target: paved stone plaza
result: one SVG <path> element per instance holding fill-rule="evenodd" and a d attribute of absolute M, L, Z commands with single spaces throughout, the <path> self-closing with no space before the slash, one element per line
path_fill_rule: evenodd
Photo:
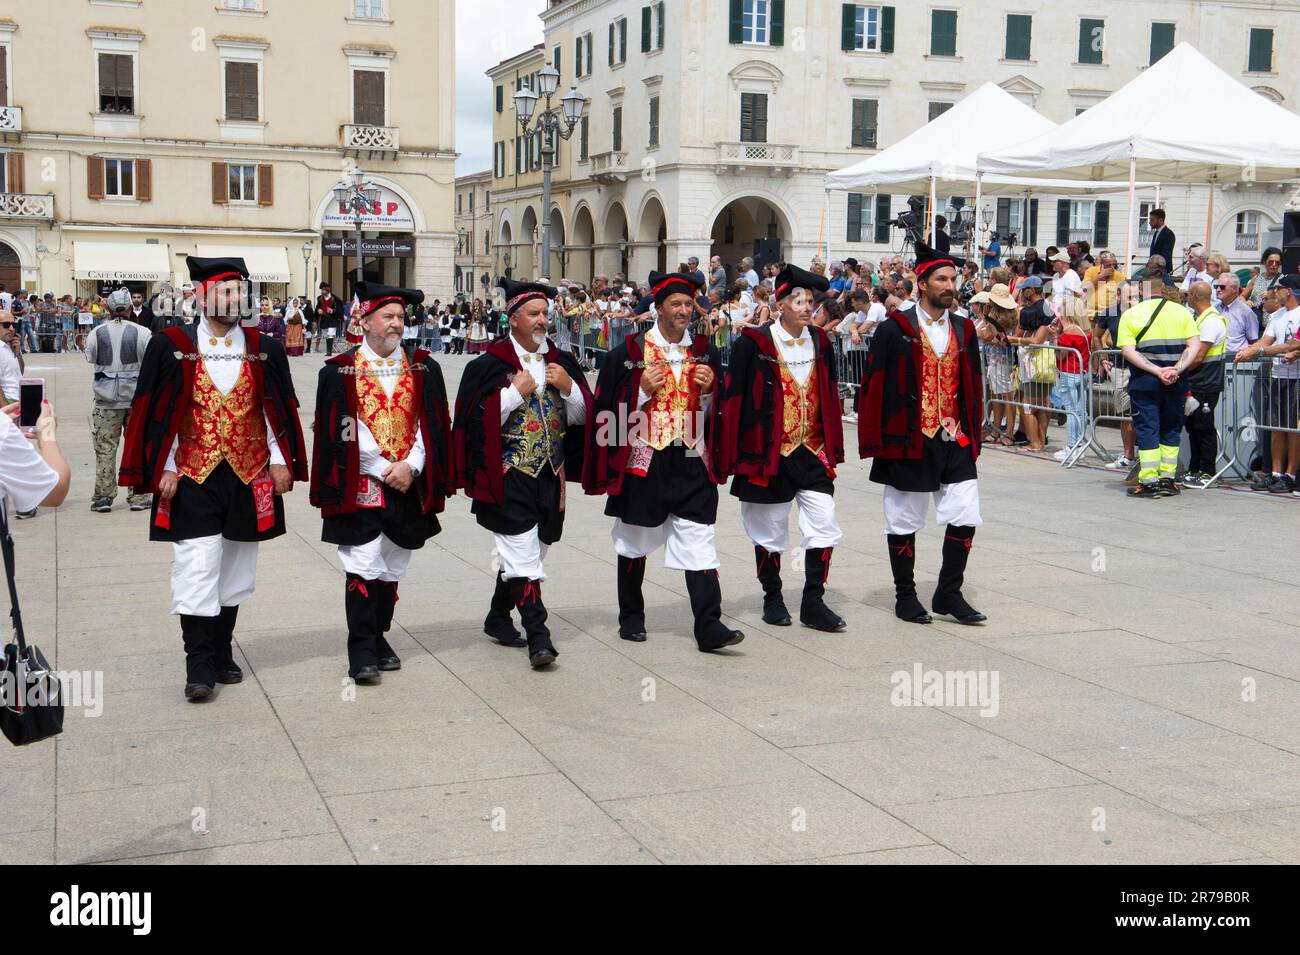
<path fill-rule="evenodd" d="M 836 550 L 827 602 L 850 622 L 846 634 L 763 626 L 752 555 L 734 500 L 724 493 L 718 522 L 725 610 L 748 635 L 733 653 L 696 652 L 682 577 L 651 557 L 646 586 L 650 641 L 634 645 L 617 639 L 613 553 L 601 502 L 571 489 L 565 538 L 548 556 L 544 594 L 561 657 L 551 671 L 531 672 L 523 650 L 499 647 L 480 632 L 491 589 L 491 537 L 473 522 L 463 495 L 450 500 L 441 535 L 413 559 L 390 637 L 404 664 L 376 687 L 345 688 L 343 574 L 302 484 L 288 497 L 288 535 L 262 547 L 257 594 L 243 608 L 236 637 L 246 680 L 200 706 L 184 702 L 180 629 L 168 611 L 170 546 L 147 543 L 147 513 L 91 514 L 90 369 L 76 356 L 32 356 L 27 373 L 46 377 L 75 481 L 67 505 L 15 526 L 27 632 L 64 671 L 103 671 L 102 715 L 71 709 L 58 742 L 0 751 L 0 860 L 7 863 L 125 861 L 207 863 L 501 862 L 1188 863 L 1300 861 L 1300 643 L 1293 567 L 1300 501 L 1222 490 L 1157 501 L 1127 501 L 1117 475 L 990 449 L 980 460 L 985 525 L 976 536 L 966 594 L 991 622 L 976 629 L 945 622 L 922 628 L 895 620 L 877 487 L 856 459 L 841 468 L 837 496 L 845 540 Z M 973 671 L 998 691 L 990 706 L 895 706 L 915 671 Z M 941 534 L 932 526 L 919 538 L 918 585 L 927 604 L 938 566 Z M 319 355 L 291 360 L 309 428 Z M 441 360 L 452 394 L 467 357 Z M 802 576 L 786 567 L 787 600 L 795 607 Z"/>

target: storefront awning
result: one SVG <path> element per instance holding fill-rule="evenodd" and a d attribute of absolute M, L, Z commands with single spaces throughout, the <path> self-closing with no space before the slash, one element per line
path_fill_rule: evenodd
<path fill-rule="evenodd" d="M 168 246 L 164 244 L 74 241 L 74 278 L 80 280 L 107 281 L 135 281 L 160 282 L 169 280 L 171 276 Z"/>
<path fill-rule="evenodd" d="M 250 274 L 250 280 L 259 283 L 288 283 L 291 278 L 287 250 L 282 246 L 220 246 L 198 245 L 196 254 L 200 257 L 243 257 Z"/>

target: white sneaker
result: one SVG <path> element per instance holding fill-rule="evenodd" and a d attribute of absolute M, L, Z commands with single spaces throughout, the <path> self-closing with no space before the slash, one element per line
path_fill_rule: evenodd
<path fill-rule="evenodd" d="M 1130 470 L 1137 462 L 1121 455 L 1113 462 L 1104 466 L 1108 469 L 1115 470 Z"/>
<path fill-rule="evenodd" d="M 1052 456 L 1055 461 L 1063 462 L 1069 458 L 1071 454 L 1071 450 L 1068 447 L 1055 452 Z"/>

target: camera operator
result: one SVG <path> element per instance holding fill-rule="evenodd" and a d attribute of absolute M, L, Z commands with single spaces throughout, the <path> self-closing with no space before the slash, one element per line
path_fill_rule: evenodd
<path fill-rule="evenodd" d="M 13 499 L 16 516 L 33 516 L 39 506 L 57 507 L 65 500 L 71 480 L 70 470 L 58 447 L 56 439 L 57 420 L 52 405 L 45 401 L 31 440 L 25 437 L 16 425 L 20 405 L 13 403 L 0 408 L 0 513 L 7 515 L 5 497 Z"/>

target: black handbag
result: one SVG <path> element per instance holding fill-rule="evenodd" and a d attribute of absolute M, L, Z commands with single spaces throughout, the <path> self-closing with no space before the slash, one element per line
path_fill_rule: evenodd
<path fill-rule="evenodd" d="M 64 710 L 58 680 L 39 648 L 26 644 L 16 588 L 14 543 L 10 533 L 4 507 L 0 505 L 0 538 L 9 590 L 15 642 L 7 644 L 4 648 L 3 669 L 0 673 L 0 730 L 13 745 L 26 745 L 60 734 L 63 728 Z"/>

